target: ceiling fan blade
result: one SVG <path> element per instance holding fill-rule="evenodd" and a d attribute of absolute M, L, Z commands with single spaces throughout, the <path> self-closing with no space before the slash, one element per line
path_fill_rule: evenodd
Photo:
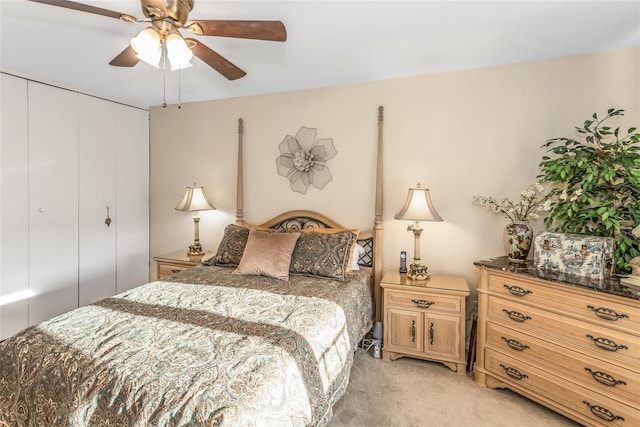
<path fill-rule="evenodd" d="M 195 55 L 211 67 L 217 71 L 229 80 L 239 79 L 247 74 L 245 72 L 217 53 L 205 45 L 192 38 L 186 38 L 187 41 Z"/>
<path fill-rule="evenodd" d="M 65 0 L 29 0 L 29 1 L 76 10 L 89 13 L 105 16 L 130 22 L 137 22 L 136 18 L 130 15 L 114 11 L 93 6 L 81 3 Z"/>
<path fill-rule="evenodd" d="M 227 20 L 198 20 L 196 21 L 190 21 L 185 24 L 184 28 L 198 35 L 229 37 L 263 40 L 276 41 L 285 41 L 287 37 L 286 29 L 284 25 L 281 21 L 249 21 Z"/>
<path fill-rule="evenodd" d="M 132 67 L 136 65 L 140 61 L 136 55 L 135 50 L 129 44 L 123 51 L 112 60 L 109 64 L 113 66 L 128 67 Z"/>

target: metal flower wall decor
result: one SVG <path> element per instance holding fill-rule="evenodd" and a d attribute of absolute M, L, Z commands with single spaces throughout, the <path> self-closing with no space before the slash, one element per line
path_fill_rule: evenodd
<path fill-rule="evenodd" d="M 325 163 L 337 154 L 332 138 L 321 138 L 316 140 L 316 129 L 302 126 L 295 136 L 287 135 L 279 145 L 280 156 L 276 159 L 278 174 L 288 178 L 290 182 L 291 189 L 304 195 L 311 184 L 316 188 L 321 189 L 333 178 Z"/>

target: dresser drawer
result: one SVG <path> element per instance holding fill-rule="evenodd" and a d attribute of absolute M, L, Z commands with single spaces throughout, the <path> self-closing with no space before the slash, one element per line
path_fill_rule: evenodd
<path fill-rule="evenodd" d="M 430 312 L 450 313 L 460 315 L 461 311 L 461 299 L 425 292 L 419 292 L 401 291 L 390 289 L 385 289 L 385 304 L 391 307 L 417 309 L 426 309 Z"/>
<path fill-rule="evenodd" d="M 570 349 L 494 323 L 487 322 L 486 337 L 487 346 L 508 356 L 513 357 L 534 365 L 542 367 L 581 384 L 585 387 L 613 398 L 634 407 L 640 408 L 640 372 L 630 370 L 594 357 L 588 356 Z"/>
<path fill-rule="evenodd" d="M 158 280 L 184 270 L 191 268 L 191 266 L 175 265 L 162 263 L 158 265 Z"/>
<path fill-rule="evenodd" d="M 485 356 L 485 366 L 488 371 L 517 391 L 534 392 L 543 403 L 555 407 L 561 407 L 566 411 L 571 411 L 576 418 L 589 425 L 601 425 L 631 427 L 640 425 L 640 411 L 620 402 L 576 385 L 544 370 L 535 367 L 525 362 L 517 360 L 501 354 L 490 349 L 486 349 Z"/>
<path fill-rule="evenodd" d="M 566 345 L 574 345 L 588 351 L 607 358 L 631 364 L 636 367 L 640 367 L 640 340 L 636 336 L 594 324 L 562 316 L 537 308 L 493 296 L 489 296 L 488 317 L 496 323 L 509 327 L 516 327 L 525 333 L 529 330 L 551 337 Z"/>
<path fill-rule="evenodd" d="M 563 285 L 561 290 L 551 284 L 543 285 L 505 275 L 492 274 L 489 280 L 488 289 L 491 293 L 499 296 L 520 299 L 524 302 L 539 305 L 556 311 L 560 313 L 575 316 L 608 327 L 638 333 L 640 329 L 640 315 L 637 310 L 628 305 L 603 298 L 603 294 L 596 292 L 592 292 L 584 294 L 573 288 Z"/>

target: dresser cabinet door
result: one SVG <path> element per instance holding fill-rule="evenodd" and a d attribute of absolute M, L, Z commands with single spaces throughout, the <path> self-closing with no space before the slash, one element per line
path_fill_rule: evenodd
<path fill-rule="evenodd" d="M 425 345 L 424 352 L 430 354 L 458 358 L 460 357 L 459 351 L 460 345 L 460 320 L 454 317 L 443 315 L 425 314 Z"/>
<path fill-rule="evenodd" d="M 405 351 L 417 352 L 422 351 L 422 339 L 423 335 L 422 320 L 422 313 L 413 311 L 393 308 L 387 308 L 387 314 L 386 325 L 389 327 L 387 349 L 400 352 Z"/>

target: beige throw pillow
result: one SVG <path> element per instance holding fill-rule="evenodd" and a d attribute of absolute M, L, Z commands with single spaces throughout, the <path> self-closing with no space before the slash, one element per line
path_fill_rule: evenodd
<path fill-rule="evenodd" d="M 291 257 L 300 233 L 279 233 L 254 230 L 250 230 L 242 258 L 237 268 L 234 273 L 239 274 L 262 275 L 276 278 L 282 280 L 289 281 L 289 269 L 291 261 Z"/>

